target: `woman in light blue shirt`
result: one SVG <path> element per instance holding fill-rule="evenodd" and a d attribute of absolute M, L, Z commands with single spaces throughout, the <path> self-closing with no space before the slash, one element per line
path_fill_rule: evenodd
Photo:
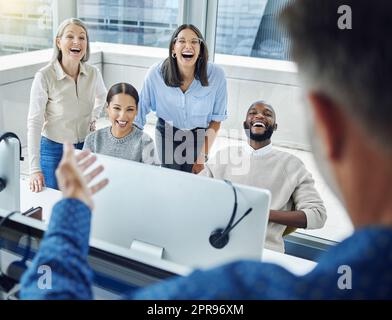
<path fill-rule="evenodd" d="M 208 62 L 208 50 L 201 33 L 195 26 L 186 24 L 180 26 L 172 35 L 169 48 L 169 57 L 162 62 L 153 65 L 147 73 L 140 97 L 140 107 L 135 123 L 142 129 L 146 121 L 146 116 L 151 110 L 155 112 L 158 118 L 156 129 L 156 143 L 162 166 L 188 172 L 198 173 L 202 170 L 220 126 L 220 122 L 227 118 L 227 85 L 223 70 L 218 66 Z"/>

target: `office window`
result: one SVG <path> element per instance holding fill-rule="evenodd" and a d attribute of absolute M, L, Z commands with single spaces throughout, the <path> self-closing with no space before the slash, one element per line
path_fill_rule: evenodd
<path fill-rule="evenodd" d="M 288 4 L 290 0 L 219 0 L 218 7 L 216 37 L 216 46 L 215 53 L 244 56 L 284 60 L 290 60 L 288 53 L 288 35 L 281 29 L 277 23 L 277 18 L 278 14 L 283 7 Z"/>
<path fill-rule="evenodd" d="M 5 55 L 43 49 L 52 47 L 52 17 L 51 0 L 2 0 L 0 3 L 0 55 Z"/>
<path fill-rule="evenodd" d="M 98 0 L 77 0 L 78 17 L 85 22 L 89 30 L 91 41 L 129 44 L 158 47 L 167 47 L 173 32 L 177 27 L 177 23 L 179 0 L 110 0 L 106 1 Z"/>

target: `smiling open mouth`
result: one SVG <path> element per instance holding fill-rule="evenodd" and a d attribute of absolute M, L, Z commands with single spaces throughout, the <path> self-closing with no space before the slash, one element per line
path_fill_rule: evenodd
<path fill-rule="evenodd" d="M 116 121 L 120 127 L 125 127 L 128 123 L 128 121 L 120 121 L 118 120 Z"/>
<path fill-rule="evenodd" d="M 183 58 L 188 59 L 192 59 L 194 56 L 194 54 L 190 53 L 182 53 Z"/>
<path fill-rule="evenodd" d="M 254 122 L 252 125 L 252 127 L 259 127 L 266 128 L 266 125 L 262 122 Z"/>
<path fill-rule="evenodd" d="M 81 51 L 81 49 L 79 48 L 72 48 L 69 50 L 73 53 L 80 53 Z"/>

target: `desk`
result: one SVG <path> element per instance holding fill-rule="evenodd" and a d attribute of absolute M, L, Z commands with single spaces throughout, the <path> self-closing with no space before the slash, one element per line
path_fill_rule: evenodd
<path fill-rule="evenodd" d="M 263 255 L 262 262 L 273 263 L 279 265 L 283 267 L 291 272 L 296 275 L 303 275 L 311 271 L 317 264 L 316 262 L 300 258 L 286 254 L 267 249 L 263 249 Z"/>
<path fill-rule="evenodd" d="M 62 198 L 61 192 L 46 187 L 42 192 L 38 193 L 30 192 L 28 180 L 21 179 L 20 183 L 21 191 L 20 193 L 21 197 L 21 210 L 24 211 L 34 206 L 41 206 L 43 209 L 43 219 L 46 224 L 49 222 L 51 212 L 55 203 Z M 315 262 L 284 254 L 267 249 L 264 249 L 262 261 L 265 262 L 278 264 L 293 273 L 297 275 L 305 274 L 310 271 L 316 266 Z M 96 242 L 100 242 L 99 240 L 90 242 L 90 245 Z"/>
<path fill-rule="evenodd" d="M 28 178 L 21 178 L 20 183 L 20 201 L 21 211 L 23 212 L 27 210 L 32 207 L 36 207 L 40 206 L 43 210 L 43 221 L 48 224 L 52 209 L 55 203 L 59 201 L 63 197 L 60 191 L 48 188 L 44 188 L 42 192 L 38 193 L 34 193 L 30 191 Z"/>

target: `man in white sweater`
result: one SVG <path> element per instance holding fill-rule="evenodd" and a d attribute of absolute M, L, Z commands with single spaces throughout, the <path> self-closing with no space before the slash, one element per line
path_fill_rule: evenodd
<path fill-rule="evenodd" d="M 277 128 L 275 111 L 271 106 L 262 101 L 257 101 L 250 106 L 244 124 L 245 131 L 248 138 L 248 144 L 241 146 L 231 146 L 221 150 L 206 164 L 205 169 L 199 174 L 215 178 L 229 180 L 233 182 L 270 190 L 272 197 L 270 214 L 265 247 L 277 251 L 284 252 L 283 234 L 287 227 L 314 229 L 323 227 L 326 220 L 326 211 L 323 202 L 315 188 L 313 178 L 299 158 L 291 154 L 272 148 L 271 139 L 272 134 Z"/>

